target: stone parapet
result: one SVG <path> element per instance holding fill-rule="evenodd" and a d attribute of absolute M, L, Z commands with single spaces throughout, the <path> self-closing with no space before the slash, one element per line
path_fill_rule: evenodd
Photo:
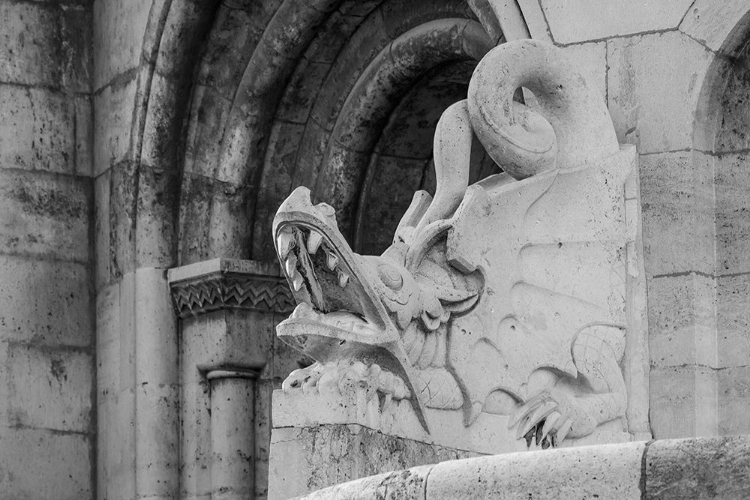
<path fill-rule="evenodd" d="M 750 494 L 747 471 L 750 467 L 750 435 L 721 438 L 697 438 L 628 443 L 510 454 L 457 460 L 369 477 L 319 490 L 301 498 L 311 500 L 324 499 L 379 498 L 385 490 L 390 498 L 409 498 L 431 500 L 462 498 L 533 498 L 538 500 L 564 498 L 674 499 L 683 498 L 748 498 Z"/>

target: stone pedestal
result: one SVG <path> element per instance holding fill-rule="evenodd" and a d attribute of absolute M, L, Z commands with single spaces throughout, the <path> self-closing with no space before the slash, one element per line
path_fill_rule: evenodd
<path fill-rule="evenodd" d="M 278 266 L 250 261 L 217 259 L 170 270 L 169 277 L 175 306 L 181 319 L 180 336 L 180 365 L 182 386 L 181 409 L 182 431 L 180 497 L 186 499 L 213 499 L 266 498 L 266 456 L 270 437 L 268 409 L 274 371 L 274 329 L 277 322 L 291 310 L 292 303 L 288 288 L 281 278 Z"/>

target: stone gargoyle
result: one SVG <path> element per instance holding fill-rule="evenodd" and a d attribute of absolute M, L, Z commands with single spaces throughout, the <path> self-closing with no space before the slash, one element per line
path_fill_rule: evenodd
<path fill-rule="evenodd" d="M 556 446 L 567 438 L 589 436 L 599 425 L 626 415 L 627 395 L 621 367 L 626 339 L 626 233 L 624 183 L 631 169 L 618 159 L 621 152 L 606 105 L 557 48 L 528 39 L 501 45 L 489 52 L 475 69 L 466 99 L 446 109 L 436 129 L 434 147 L 437 188 L 434 198 L 422 191 L 416 193 L 395 234 L 392 245 L 379 257 L 354 254 L 337 227 L 333 208 L 324 203 L 313 205 L 307 188 L 297 188 L 278 210 L 273 226 L 276 249 L 298 306 L 291 317 L 277 327 L 278 337 L 318 361 L 313 366 L 294 371 L 283 384 L 284 391 L 313 390 L 357 384 L 383 400 L 409 400 L 424 426 L 426 409 L 462 411 L 464 426 L 471 426 L 481 412 L 505 415 L 516 439 Z M 503 171 L 468 187 L 470 151 L 474 134 Z M 531 91 L 538 103 L 533 109 L 513 99 L 516 90 L 523 87 Z"/>

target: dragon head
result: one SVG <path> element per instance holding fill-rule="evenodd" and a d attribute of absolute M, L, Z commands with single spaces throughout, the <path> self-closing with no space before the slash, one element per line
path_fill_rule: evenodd
<path fill-rule="evenodd" d="M 403 396 L 421 393 L 412 386 L 414 366 L 425 364 L 423 350 L 426 336 L 443 330 L 452 315 L 466 312 L 476 304 L 481 290 L 481 280 L 478 276 L 465 275 L 445 263 L 445 238 L 450 225 L 443 219 L 417 231 L 417 227 L 432 199 L 426 192 L 418 192 L 397 230 L 393 243 L 381 256 L 364 256 L 353 252 L 338 229 L 333 208 L 325 203 L 312 205 L 308 188 L 300 187 L 290 195 L 277 212 L 273 228 L 277 253 L 298 306 L 290 317 L 278 326 L 277 333 L 282 340 L 324 365 L 333 366 L 339 365 L 378 366 L 378 371 L 395 375 L 403 382 Z M 426 364 L 440 363 L 439 356 L 445 357 L 445 347 L 437 347 Z M 411 398 L 415 408 L 420 409 L 420 399 Z"/>

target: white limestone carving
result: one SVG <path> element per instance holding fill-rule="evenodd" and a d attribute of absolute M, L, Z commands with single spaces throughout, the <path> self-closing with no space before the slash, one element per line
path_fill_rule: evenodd
<path fill-rule="evenodd" d="M 625 182 L 634 172 L 634 148 L 620 149 L 609 114 L 603 102 L 556 48 L 538 41 L 524 40 L 501 45 L 484 56 L 472 78 L 467 99 L 450 107 L 441 118 L 435 134 L 434 155 L 438 183 L 434 200 L 425 192 L 417 192 L 394 237 L 393 245 L 379 257 L 354 254 L 337 228 L 333 209 L 326 204 L 312 205 L 307 188 L 298 188 L 281 206 L 274 221 L 275 247 L 299 307 L 276 329 L 280 338 L 318 361 L 314 366 L 292 373 L 284 383 L 283 391 L 343 397 L 349 391 L 364 391 L 368 400 L 378 396 L 383 409 L 392 401 L 407 401 L 428 435 L 442 418 L 436 414 L 461 412 L 463 427 L 471 429 L 481 414 L 504 415 L 512 437 L 546 447 L 589 435 L 605 423 L 625 418 L 628 396 L 621 366 L 628 336 L 635 334 L 630 308 L 632 278 L 638 271 L 637 233 L 639 221 L 637 208 L 626 208 Z M 472 133 L 505 172 L 467 186 Z M 540 106 L 536 111 L 512 99 L 519 86 L 532 90 Z"/>

